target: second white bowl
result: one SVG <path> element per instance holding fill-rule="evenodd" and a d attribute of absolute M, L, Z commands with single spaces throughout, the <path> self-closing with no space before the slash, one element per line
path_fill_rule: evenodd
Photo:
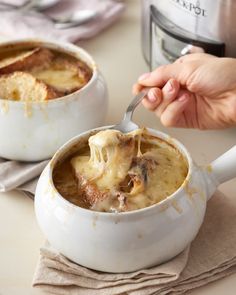
<path fill-rule="evenodd" d="M 86 62 L 92 68 L 93 72 L 91 80 L 82 88 L 69 95 L 48 101 L 40 102 L 23 102 L 0 99 L 0 157 L 16 160 L 25 161 L 37 161 L 50 158 L 62 144 L 74 136 L 86 130 L 103 125 L 107 109 L 108 99 L 106 84 L 93 59 L 88 53 L 81 48 L 69 43 L 32 39 L 25 39 L 6 42 L 0 45 L 0 51 L 13 48 L 25 48 L 34 46 L 36 47 L 40 46 L 70 54 Z"/>

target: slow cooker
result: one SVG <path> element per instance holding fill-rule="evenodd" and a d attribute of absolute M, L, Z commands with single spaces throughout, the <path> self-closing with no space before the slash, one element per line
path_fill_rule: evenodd
<path fill-rule="evenodd" d="M 189 53 L 200 52 L 206 52 L 218 56 L 236 57 L 236 26 L 234 23 L 236 12 L 236 1 L 230 0 L 206 0 L 202 1 L 186 0 L 142 0 L 142 45 L 144 57 L 152 70 L 162 64 L 166 64 L 172 62 L 181 56 Z"/>

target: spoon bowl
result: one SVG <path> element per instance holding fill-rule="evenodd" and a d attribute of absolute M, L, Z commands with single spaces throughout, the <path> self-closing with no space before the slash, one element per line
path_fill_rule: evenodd
<path fill-rule="evenodd" d="M 53 22 L 54 22 L 56 28 L 62 29 L 63 28 L 67 28 L 76 26 L 81 25 L 93 20 L 94 19 L 98 16 L 98 14 L 95 10 L 89 9 L 85 9 L 77 11 L 76 11 L 69 15 L 64 17 L 56 17 L 46 16 Z"/>
<path fill-rule="evenodd" d="M 42 11 L 47 9 L 55 5 L 61 1 L 62 0 L 40 0 L 36 2 L 35 8 L 38 10 Z"/>

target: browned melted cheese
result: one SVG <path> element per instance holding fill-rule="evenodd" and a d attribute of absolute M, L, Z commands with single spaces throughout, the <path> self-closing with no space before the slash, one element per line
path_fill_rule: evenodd
<path fill-rule="evenodd" d="M 187 162 L 181 153 L 169 143 L 151 135 L 144 129 L 140 129 L 130 133 L 124 134 L 115 130 L 108 130 L 102 131 L 90 137 L 87 149 L 84 149 L 76 155 L 72 156 L 56 167 L 54 174 L 54 182 L 56 187 L 61 194 L 70 201 L 75 204 L 92 210 L 106 212 L 118 212 L 135 210 L 153 205 L 168 197 L 179 188 L 186 178 L 188 170 Z"/>

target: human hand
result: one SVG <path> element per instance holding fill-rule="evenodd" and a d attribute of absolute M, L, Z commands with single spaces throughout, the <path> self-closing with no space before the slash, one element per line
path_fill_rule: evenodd
<path fill-rule="evenodd" d="M 146 87 L 151 87 L 146 98 L 143 101 L 143 105 L 148 109 L 155 112 L 164 126 L 181 127 L 189 128 L 210 129 L 224 128 L 236 125 L 236 59 L 230 58 L 220 58 L 201 53 L 195 53 L 180 58 L 172 64 L 159 67 L 154 71 L 144 75 L 139 78 L 138 83 L 134 85 L 133 90 L 135 94 L 139 92 Z"/>

